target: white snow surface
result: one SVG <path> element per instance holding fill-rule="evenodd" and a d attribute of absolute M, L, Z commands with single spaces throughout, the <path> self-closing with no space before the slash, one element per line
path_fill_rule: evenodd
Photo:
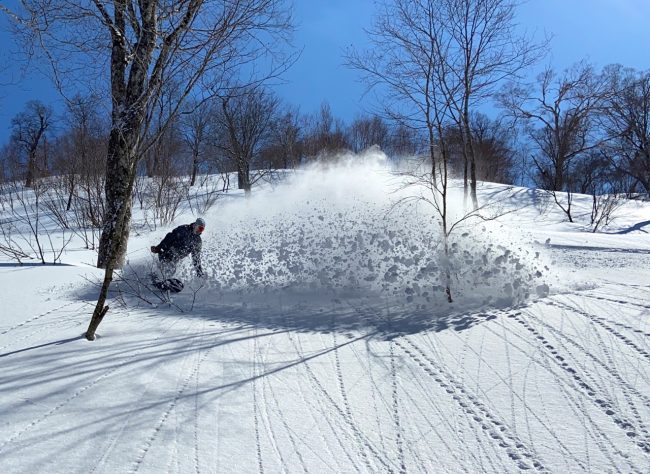
<path fill-rule="evenodd" d="M 203 263 L 207 277 L 193 278 L 188 258 L 178 273 L 187 287 L 170 299 L 149 289 L 145 283 L 155 262 L 148 250 L 175 226 L 196 218 L 189 210 L 165 228 L 150 229 L 136 209 L 127 265 L 111 292 L 110 309 L 92 343 L 84 338 L 103 273 L 92 266 L 97 256 L 73 239 L 56 266 L 0 260 L 0 472 L 12 473 L 431 472 L 457 473 L 556 472 L 650 472 L 650 202 L 626 201 L 610 225 L 593 234 L 589 226 L 590 196 L 575 196 L 573 225 L 540 191 L 483 183 L 478 194 L 489 220 L 470 219 L 453 231 L 450 262 L 453 303 L 446 302 L 440 232 L 429 205 L 405 199 L 421 191 L 400 187 L 401 180 L 378 152 L 303 169 L 254 190 L 250 199 L 231 191 L 204 214 Z M 462 192 L 453 188 L 452 216 L 461 215 Z"/>

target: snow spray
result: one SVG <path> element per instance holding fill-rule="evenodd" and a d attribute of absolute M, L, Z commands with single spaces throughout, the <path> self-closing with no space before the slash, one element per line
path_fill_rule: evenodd
<path fill-rule="evenodd" d="M 206 217 L 209 224 L 209 232 L 203 247 L 203 265 L 208 273 L 208 290 L 220 292 L 223 301 L 261 298 L 267 302 L 276 297 L 308 304 L 339 298 L 375 298 L 424 309 L 447 307 L 443 278 L 445 269 L 451 269 L 455 311 L 519 304 L 531 297 L 542 296 L 549 291 L 543 280 L 545 268 L 534 251 L 516 243 L 512 232 L 504 233 L 501 223 L 469 220 L 452 232 L 450 251 L 446 257 L 442 250 L 442 237 L 438 218 L 432 206 L 421 200 L 409 199 L 419 192 L 414 186 L 407 186 L 385 155 L 375 148 L 361 154 L 347 154 L 291 172 L 281 184 L 254 189 L 251 197 L 232 199 L 212 209 Z M 452 214 L 462 206 L 462 188 L 449 197 Z"/>

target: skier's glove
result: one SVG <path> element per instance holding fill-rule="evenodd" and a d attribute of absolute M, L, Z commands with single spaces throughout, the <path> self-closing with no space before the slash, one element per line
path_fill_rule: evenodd
<path fill-rule="evenodd" d="M 158 247 L 156 246 L 151 246 L 151 249 L 150 249 L 152 253 L 156 254 L 160 252 Z"/>

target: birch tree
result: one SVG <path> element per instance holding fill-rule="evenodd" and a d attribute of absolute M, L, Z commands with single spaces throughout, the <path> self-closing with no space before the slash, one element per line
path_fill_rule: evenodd
<path fill-rule="evenodd" d="M 453 89 L 443 90 L 441 83 L 450 72 L 437 51 L 441 26 L 438 21 L 440 2 L 397 0 L 383 4 L 372 28 L 369 32 L 372 48 L 365 52 L 351 51 L 347 58 L 348 65 L 360 71 L 369 89 L 381 89 L 384 114 L 396 122 L 422 132 L 426 139 L 425 168 L 413 172 L 408 178 L 408 183 L 423 186 L 429 195 L 421 197 L 435 208 L 441 230 L 443 251 L 446 259 L 449 254 L 451 225 L 448 212 L 449 164 L 449 144 L 444 130 L 453 123 L 454 116 L 448 94 L 459 94 L 461 83 L 448 81 L 448 87 Z M 444 271 L 445 291 L 448 301 L 452 303 L 451 276 L 448 268 Z"/>
<path fill-rule="evenodd" d="M 476 194 L 477 178 L 477 156 L 471 121 L 474 110 L 492 97 L 498 85 L 504 80 L 516 78 L 545 53 L 546 42 L 535 43 L 528 37 L 517 32 L 515 20 L 517 2 L 513 0 L 387 0 L 381 5 L 377 22 L 369 33 L 375 52 L 363 55 L 353 50 L 348 56 L 348 64 L 367 73 L 382 67 L 383 74 L 367 74 L 371 88 L 383 82 L 392 90 L 387 99 L 393 103 L 404 100 L 412 103 L 423 102 L 415 106 L 426 116 L 422 109 L 432 108 L 420 86 L 418 92 L 405 84 L 405 80 L 423 83 L 439 97 L 439 102 L 444 104 L 446 119 L 460 131 L 464 163 L 463 174 L 465 197 L 471 197 L 474 209 L 479 208 Z M 390 45 L 398 45 L 405 55 L 403 59 L 397 55 L 383 54 Z M 408 114 L 397 117 L 412 120 L 415 116 Z"/>
<path fill-rule="evenodd" d="M 515 16 L 518 2 L 511 0 L 442 0 L 437 17 L 438 26 L 434 50 L 449 73 L 438 76 L 443 93 L 450 103 L 454 119 L 461 132 L 464 161 L 464 187 L 467 196 L 468 173 L 470 197 L 475 210 L 479 207 L 476 193 L 477 179 L 477 152 L 471 123 L 473 110 L 494 94 L 496 86 L 506 79 L 514 78 L 540 59 L 545 49 L 545 43 L 534 44 L 528 37 L 517 34 Z"/>
<path fill-rule="evenodd" d="M 376 91 L 384 114 L 397 122 L 424 133 L 427 141 L 427 170 L 412 173 L 411 183 L 424 186 L 430 193 L 426 199 L 436 210 L 443 237 L 444 256 L 449 256 L 449 236 L 457 223 L 474 215 L 480 209 L 476 193 L 476 153 L 471 124 L 471 111 L 493 95 L 497 85 L 504 79 L 513 77 L 539 59 L 545 44 L 535 44 L 516 32 L 514 18 L 517 3 L 512 0 L 384 0 L 378 7 L 379 11 L 372 27 L 368 32 L 371 48 L 366 51 L 350 50 L 347 56 L 347 65 L 360 71 L 369 89 Z M 450 162 L 451 144 L 446 131 L 452 128 L 460 129 L 464 162 L 464 182 L 465 198 L 470 193 L 474 209 L 461 217 L 452 219 L 449 212 Z M 451 303 L 451 274 L 446 274 L 446 294 Z"/>

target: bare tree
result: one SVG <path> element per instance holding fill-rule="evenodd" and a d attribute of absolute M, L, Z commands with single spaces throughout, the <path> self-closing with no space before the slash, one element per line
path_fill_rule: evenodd
<path fill-rule="evenodd" d="M 391 87 L 398 95 L 388 96 L 393 100 L 419 101 L 421 88 L 405 87 L 404 81 L 414 81 L 436 90 L 437 95 L 446 102 L 446 117 L 458 127 L 464 160 L 464 186 L 466 198 L 469 191 L 474 208 L 478 207 L 476 192 L 476 152 L 472 135 L 471 121 L 472 111 L 495 92 L 495 87 L 505 79 L 512 78 L 540 59 L 545 50 L 545 44 L 536 44 L 518 33 L 514 19 L 517 5 L 515 0 L 393 0 L 384 2 L 379 18 L 370 34 L 375 51 L 363 56 L 353 50 L 348 56 L 348 64 L 363 71 L 377 68 L 381 63 L 386 72 L 388 64 L 406 75 L 390 82 Z M 388 35 L 401 43 L 400 48 L 410 56 L 386 55 Z M 416 53 L 422 56 L 415 61 L 424 68 L 419 68 L 410 60 Z M 396 27 L 399 22 L 402 29 Z"/>
<path fill-rule="evenodd" d="M 21 185 L 16 180 L 5 185 L 0 197 L 0 209 L 6 212 L 9 217 L 0 221 L 0 238 L 5 241 L 0 246 L 4 248 L 3 253 L 19 260 L 23 258 L 38 258 L 44 265 L 49 255 L 52 259 L 52 263 L 59 263 L 61 255 L 71 239 L 71 235 L 66 236 L 65 228 L 55 229 L 51 227 L 52 220 L 48 212 L 47 202 L 51 201 L 51 196 L 47 186 L 35 181 L 33 188 L 27 188 Z M 12 256 L 6 249 L 11 249 Z"/>
<path fill-rule="evenodd" d="M 390 138 L 389 126 L 378 116 L 366 117 L 359 116 L 355 118 L 349 128 L 348 137 L 348 141 L 353 151 L 358 153 L 374 145 L 378 146 L 383 150 L 388 146 Z"/>
<path fill-rule="evenodd" d="M 201 165 L 204 160 L 206 148 L 210 137 L 214 132 L 211 127 L 215 115 L 213 103 L 210 101 L 196 101 L 191 101 L 187 106 L 187 110 L 182 113 L 180 119 L 180 126 L 183 139 L 191 155 L 191 162 L 190 181 L 189 186 L 194 186 Z"/>
<path fill-rule="evenodd" d="M 573 172 L 569 178 L 573 189 L 583 194 L 592 195 L 592 204 L 590 216 L 590 223 L 592 227 L 592 232 L 596 232 L 600 228 L 609 224 L 614 217 L 615 212 L 623 203 L 623 197 L 624 180 L 620 180 L 621 174 L 613 166 L 600 147 L 589 152 L 577 158 L 574 167 Z"/>
<path fill-rule="evenodd" d="M 471 116 L 471 127 L 476 166 L 476 175 L 479 180 L 508 184 L 513 184 L 515 172 L 514 172 L 516 152 L 514 146 L 515 134 L 514 129 L 510 128 L 501 120 L 493 120 L 484 114 L 476 113 Z"/>
<path fill-rule="evenodd" d="M 650 191 L 650 72 L 640 73 L 631 69 L 626 69 L 619 65 L 613 65 L 606 68 L 603 73 L 610 93 L 604 107 L 603 124 L 606 133 L 611 137 L 603 151 L 615 167 L 633 180 L 632 188 L 628 192 L 641 191 L 649 195 Z"/>
<path fill-rule="evenodd" d="M 402 123 L 389 125 L 389 140 L 385 150 L 387 154 L 397 159 L 416 156 L 421 153 L 421 143 L 427 140 L 423 140 L 417 130 Z"/>
<path fill-rule="evenodd" d="M 537 94 L 529 88 L 511 87 L 501 95 L 501 103 L 516 118 L 522 120 L 527 134 L 534 144 L 536 152 L 533 159 L 537 172 L 535 176 L 538 185 L 552 193 L 556 203 L 566 214 L 570 222 L 573 222 L 571 211 L 572 197 L 575 188 L 572 184 L 573 167 L 579 157 L 583 156 L 603 143 L 603 139 L 597 134 L 596 115 L 601 111 L 605 95 L 605 88 L 590 64 L 578 63 L 559 76 L 550 67 L 537 77 Z M 560 198 L 560 193 L 566 193 L 566 201 Z"/>
<path fill-rule="evenodd" d="M 71 209 L 77 188 L 81 185 L 81 181 L 87 178 L 85 172 L 95 160 L 105 146 L 103 134 L 103 128 L 106 124 L 102 121 L 98 111 L 100 100 L 97 96 L 87 96 L 75 95 L 67 104 L 67 111 L 62 120 L 67 126 L 58 139 L 58 152 L 53 162 L 53 172 L 65 178 L 67 182 L 68 196 L 66 207 L 67 212 Z M 102 174 L 105 168 L 105 160 L 100 160 L 95 169 L 102 168 Z"/>
<path fill-rule="evenodd" d="M 461 132 L 465 162 L 464 173 L 464 184 L 467 191 L 467 175 L 469 166 L 470 194 L 474 209 L 478 207 L 476 192 L 477 176 L 476 172 L 477 160 L 471 123 L 473 108 L 493 94 L 496 86 L 506 79 L 515 77 L 542 57 L 546 44 L 534 44 L 529 38 L 518 34 L 515 19 L 517 0 L 443 0 L 436 20 L 436 40 L 433 45 L 435 53 L 447 72 L 438 76 L 445 95 L 450 102 L 454 118 Z"/>
<path fill-rule="evenodd" d="M 2 182 L 17 180 L 23 178 L 21 167 L 20 151 L 18 145 L 13 141 L 11 140 L 1 147 L 0 152 L 0 176 L 2 176 Z"/>
<path fill-rule="evenodd" d="M 350 148 L 346 136 L 345 127 L 342 121 L 334 116 L 328 103 L 323 101 L 319 110 L 316 114 L 304 117 L 303 152 L 305 157 L 309 159 L 314 159 L 326 156 L 334 155 Z"/>
<path fill-rule="evenodd" d="M 233 2 L 202 0 L 179 1 L 165 0 L 92 0 L 81 2 L 69 2 L 65 0 L 23 0 L 23 9 L 12 16 L 23 34 L 36 39 L 33 43 L 44 45 L 47 58 L 52 60 L 55 81 L 61 82 L 61 68 L 90 68 L 89 57 L 93 64 L 106 64 L 103 60 L 110 56 L 110 93 L 112 102 L 111 129 L 108 147 L 106 194 L 106 209 L 97 266 L 106 270 L 96 308 L 86 337 L 94 340 L 94 332 L 108 310 L 104 303 L 115 269 L 124 265 L 131 218 L 132 196 L 138 161 L 155 142 L 157 137 L 148 133 L 153 111 L 165 83 L 172 82 L 178 86 L 179 93 L 168 117 L 174 117 L 186 98 L 198 89 L 202 80 L 218 89 L 224 75 L 237 75 L 241 66 L 249 64 L 262 55 L 267 56 L 272 67 L 280 60 L 281 67 L 286 64 L 275 48 L 284 42 L 290 26 L 290 17 L 282 0 L 244 0 Z M 86 59 L 70 60 L 71 51 L 84 53 Z"/>
<path fill-rule="evenodd" d="M 278 98 L 261 88 L 244 88 L 239 94 L 231 97 L 226 97 L 221 100 L 221 110 L 218 116 L 218 125 L 222 132 L 217 145 L 226 155 L 236 167 L 238 179 L 238 188 L 249 194 L 255 180 L 252 176 L 251 169 L 255 159 L 259 157 L 260 151 L 265 144 L 271 129 L 271 125 L 278 107 Z"/>
<path fill-rule="evenodd" d="M 169 162 L 180 157 L 183 145 L 182 133 L 180 129 L 180 118 L 176 106 L 178 102 L 178 87 L 173 83 L 168 82 L 162 88 L 154 106 L 151 111 L 151 115 L 149 121 L 149 134 L 147 138 L 151 144 L 146 151 L 143 158 L 147 177 L 156 177 L 161 171 L 165 174 L 171 165 Z"/>
<path fill-rule="evenodd" d="M 426 191 L 425 195 L 414 197 L 426 201 L 435 209 L 441 230 L 443 261 L 448 261 L 450 249 L 449 237 L 453 227 L 449 214 L 448 201 L 449 179 L 449 143 L 445 131 L 454 121 L 453 110 L 449 98 L 451 93 L 460 94 L 460 82 L 448 85 L 456 90 L 444 90 L 441 86 L 441 78 L 449 72 L 440 54 L 434 50 L 439 39 L 441 26 L 438 22 L 441 2 L 396 0 L 384 3 L 369 34 L 373 48 L 366 52 L 352 51 L 348 56 L 348 65 L 361 71 L 369 88 L 385 88 L 384 114 L 399 123 L 423 133 L 427 148 L 421 164 L 407 174 L 407 185 L 423 186 Z M 451 287 L 452 275 L 449 265 L 443 265 L 444 290 L 449 302 L 453 302 Z"/>
<path fill-rule="evenodd" d="M 267 148 L 262 152 L 264 161 L 275 167 L 285 169 L 294 168 L 299 164 L 302 153 L 302 145 L 301 140 L 303 131 L 300 122 L 300 114 L 298 109 L 289 108 L 283 112 L 279 110 L 278 118 L 271 123 L 269 140 Z"/>
<path fill-rule="evenodd" d="M 46 163 L 43 162 L 39 163 L 39 157 L 38 152 L 43 146 L 46 131 L 50 128 L 53 113 L 51 108 L 39 101 L 29 101 L 26 105 L 24 111 L 16 115 L 11 121 L 12 129 L 12 133 L 11 138 L 18 146 L 26 156 L 26 163 L 25 186 L 29 188 L 33 187 L 36 179 L 45 171 Z"/>
<path fill-rule="evenodd" d="M 471 120 L 473 108 L 491 96 L 500 82 L 516 75 L 539 58 L 545 46 L 532 44 L 528 39 L 517 34 L 514 21 L 516 2 L 507 0 L 386 0 L 380 4 L 378 16 L 369 32 L 370 49 L 366 51 L 351 50 L 347 55 L 347 65 L 360 71 L 369 89 L 379 93 L 382 115 L 422 136 L 427 146 L 416 165 L 404 175 L 406 186 L 416 185 L 425 192 L 414 191 L 413 199 L 426 202 L 434 208 L 434 223 L 440 227 L 441 267 L 447 301 L 452 302 L 452 282 L 456 268 L 450 263 L 453 251 L 451 239 L 455 229 L 472 218 L 490 219 L 495 216 L 485 216 L 476 196 L 477 162 Z M 471 210 L 461 211 L 449 201 L 452 195 L 451 164 L 454 143 L 449 131 L 453 129 L 458 130 L 464 164 L 464 193 L 466 201 L 470 191 L 473 204 Z"/>

